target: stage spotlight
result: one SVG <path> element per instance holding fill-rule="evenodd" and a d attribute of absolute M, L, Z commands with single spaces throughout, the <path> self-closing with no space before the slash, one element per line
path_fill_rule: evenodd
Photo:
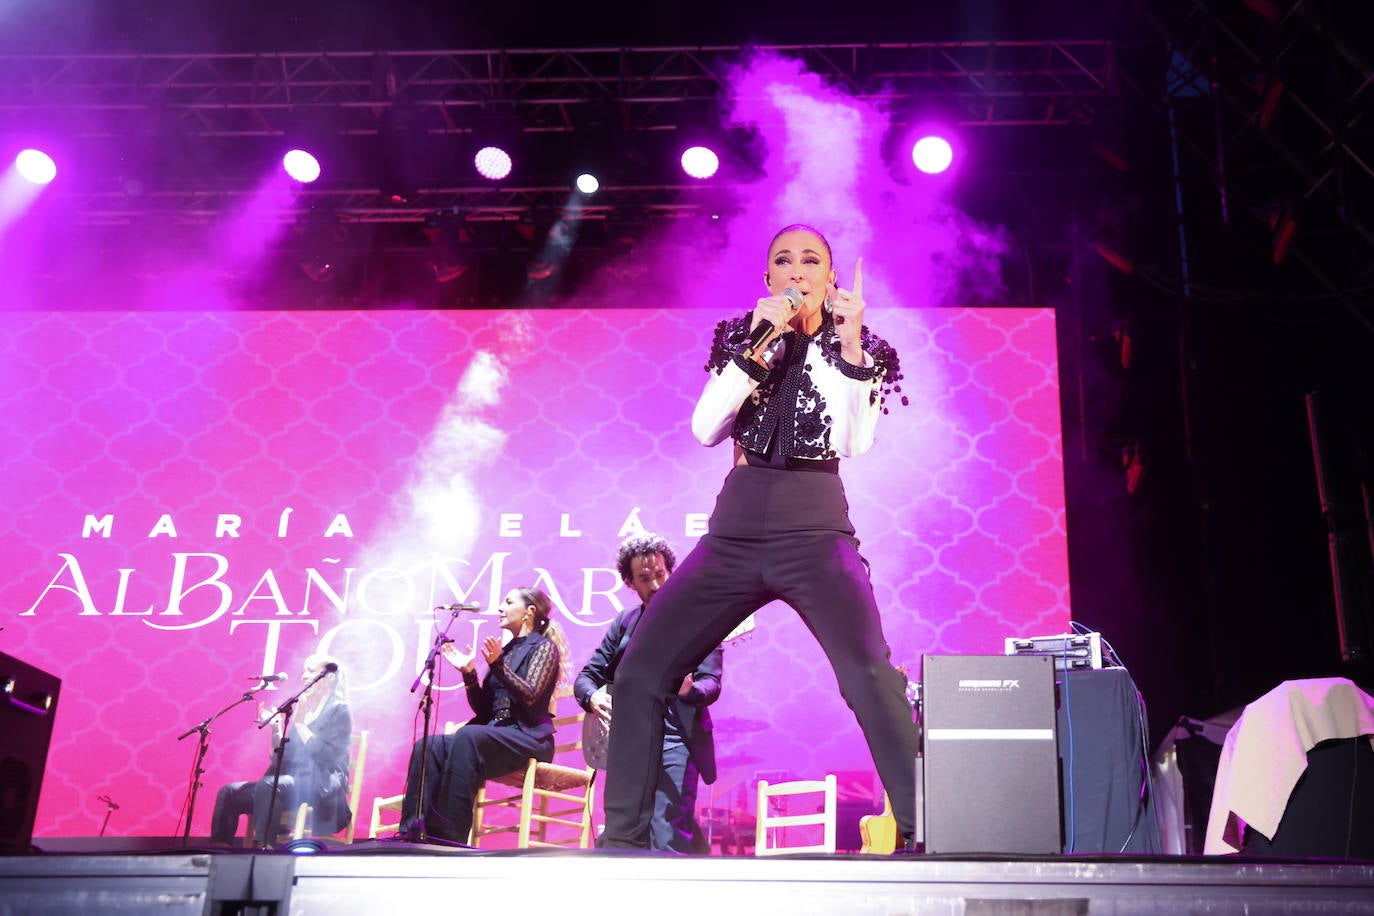
<path fill-rule="evenodd" d="M 327 845 L 322 841 L 315 838 L 303 837 L 290 840 L 280 847 L 281 851 L 294 855 L 313 855 L 322 853 L 327 850 Z"/>
<path fill-rule="evenodd" d="M 474 166 L 480 175 L 489 180 L 496 181 L 504 179 L 510 175 L 513 167 L 512 158 L 506 150 L 496 146 L 487 146 L 478 150 L 474 157 Z"/>
<path fill-rule="evenodd" d="M 460 223 L 456 215 L 447 215 L 436 214 L 426 219 L 426 234 L 431 238 L 431 265 L 435 281 L 442 284 L 456 280 L 468 272 L 471 260 L 470 245 L 472 241 L 472 231 Z"/>
<path fill-rule="evenodd" d="M 698 179 L 707 179 L 715 175 L 719 167 L 719 158 L 715 152 L 705 146 L 694 146 L 687 149 L 682 153 L 681 162 L 684 172 L 691 177 Z"/>
<path fill-rule="evenodd" d="M 912 161 L 921 172 L 932 175 L 942 173 L 952 164 L 953 152 L 949 142 L 940 137 L 932 135 L 920 138 L 912 147 Z"/>
<path fill-rule="evenodd" d="M 1134 274 L 1135 269 L 1132 261 L 1113 246 L 1109 241 L 1100 240 L 1093 243 L 1093 248 L 1115 268 L 1128 275 Z"/>
<path fill-rule="evenodd" d="M 1285 83 L 1276 76 L 1263 78 L 1261 82 L 1262 100 L 1259 119 L 1259 124 L 1262 129 L 1268 130 L 1272 122 L 1286 88 Z"/>
<path fill-rule="evenodd" d="M 342 272 L 346 255 L 348 236 L 347 227 L 330 214 L 313 212 L 291 228 L 296 241 L 294 246 L 298 265 L 303 274 L 316 284 L 327 286 L 336 282 Z"/>
<path fill-rule="evenodd" d="M 1269 215 L 1269 223 L 1272 235 L 1272 260 L 1275 265 L 1282 264 L 1286 257 L 1291 246 L 1298 227 L 1291 205 L 1286 203 Z"/>
<path fill-rule="evenodd" d="M 292 149 L 285 154 L 282 161 L 283 167 L 289 176 L 296 181 L 303 184 L 314 182 L 321 175 L 321 168 L 317 159 L 311 154 L 301 149 Z"/>
<path fill-rule="evenodd" d="M 49 155 L 39 150 L 31 148 L 22 151 L 16 156 L 15 165 L 18 173 L 30 183 L 45 185 L 53 181 L 56 175 L 56 166 L 54 161 Z"/>
<path fill-rule="evenodd" d="M 1266 22 L 1272 25 L 1279 24 L 1284 14 L 1269 0 L 1244 0 L 1245 5 Z"/>
<path fill-rule="evenodd" d="M 585 195 L 592 195 L 599 189 L 600 185 L 596 176 L 590 173 L 583 173 L 577 176 L 575 184 L 578 191 Z"/>

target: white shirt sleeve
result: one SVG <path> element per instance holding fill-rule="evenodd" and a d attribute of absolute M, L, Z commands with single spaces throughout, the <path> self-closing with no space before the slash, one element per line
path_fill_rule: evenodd
<path fill-rule="evenodd" d="M 745 399 L 756 389 L 759 383 L 732 361 L 718 373 L 710 373 L 692 415 L 692 432 L 699 442 L 706 446 L 714 446 L 730 436 L 736 416 Z"/>

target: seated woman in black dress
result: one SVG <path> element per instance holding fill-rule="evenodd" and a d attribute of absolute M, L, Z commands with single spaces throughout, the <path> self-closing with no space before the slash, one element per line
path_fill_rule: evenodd
<path fill-rule="evenodd" d="M 535 588 L 512 588 L 500 606 L 502 627 L 514 637 L 503 647 L 497 637 L 488 637 L 480 648 L 489 670 L 480 684 L 475 670 L 475 655 L 466 661 L 451 644 L 444 647 L 444 656 L 461 671 L 474 718 L 451 735 L 434 736 L 413 745 L 402 809 L 402 833 L 418 836 L 421 823 L 426 837 L 466 844 L 469 835 L 475 794 L 486 778 L 500 776 L 521 768 L 530 757 L 551 762 L 555 745 L 552 712 L 554 691 L 570 669 L 570 653 L 560 626 L 550 619 L 551 603 L 546 594 Z M 421 766 L 424 770 L 424 809 L 422 821 L 417 813 Z"/>
<path fill-rule="evenodd" d="M 344 828 L 353 817 L 348 805 L 348 758 L 352 723 L 344 671 L 335 659 L 324 655 L 311 655 L 306 659 L 301 676 L 303 684 L 314 682 L 295 707 L 285 748 L 273 819 L 280 823 L 280 814 L 294 814 L 301 802 L 313 806 L 313 833 L 327 836 Z M 275 760 L 272 756 L 262 779 L 230 783 L 219 789 L 212 817 L 211 840 L 229 844 L 237 833 L 239 816 L 252 812 L 257 842 L 276 841 L 276 831 L 268 832 L 266 821 L 271 798 Z M 260 706 L 260 718 L 271 716 L 271 747 L 274 754 L 282 739 L 282 723 L 275 707 Z"/>

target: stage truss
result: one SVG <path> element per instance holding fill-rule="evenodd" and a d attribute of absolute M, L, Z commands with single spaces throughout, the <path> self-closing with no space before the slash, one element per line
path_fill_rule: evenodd
<path fill-rule="evenodd" d="M 743 46 L 220 54 L 111 54 L 0 57 L 0 120 L 16 125 L 38 123 L 87 142 L 128 142 L 131 133 L 176 137 L 179 143 L 257 144 L 313 131 L 346 138 L 378 138 L 400 129 L 427 138 L 471 136 L 498 123 L 527 135 L 595 134 L 641 135 L 721 123 L 720 101 L 727 77 L 751 52 L 771 53 L 802 61 L 805 68 L 862 100 L 883 103 L 900 126 L 934 103 L 949 122 L 968 127 L 1067 128 L 1094 124 L 1117 97 L 1117 46 L 1110 40 L 958 42 Z M 287 220 L 326 210 L 344 222 L 407 222 L 445 211 L 471 221 L 509 219 L 539 208 L 564 208 L 568 186 L 551 182 L 498 188 L 463 181 L 432 181 L 397 198 L 372 184 L 305 190 L 278 215 Z M 209 222 L 252 189 L 250 181 L 224 176 L 209 190 L 160 187 L 132 195 L 125 186 L 70 191 L 69 201 L 83 224 L 117 225 L 149 216 L 180 223 Z M 610 211 L 632 208 L 656 217 L 709 210 L 713 203 L 697 186 L 605 181 L 595 205 L 576 212 L 579 218 L 600 218 Z"/>

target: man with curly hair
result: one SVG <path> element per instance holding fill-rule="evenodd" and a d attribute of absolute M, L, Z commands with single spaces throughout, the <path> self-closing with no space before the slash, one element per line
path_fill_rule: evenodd
<path fill-rule="evenodd" d="M 666 704 L 662 761 L 658 776 L 649 837 L 651 849 L 679 853 L 706 853 L 710 847 L 695 816 L 698 778 L 713 784 L 717 776 L 711 720 L 707 707 L 719 698 L 724 654 L 718 645 L 679 684 L 674 700 Z M 615 565 L 624 583 L 638 595 L 641 604 L 622 611 L 608 628 L 602 641 L 575 680 L 574 693 L 578 702 L 598 722 L 609 728 L 612 721 L 612 687 L 617 667 L 645 608 L 674 569 L 676 558 L 669 544 L 658 535 L 647 533 L 626 538 L 620 545 Z M 604 761 L 598 761 L 597 741 L 587 742 L 589 762 L 604 769 Z"/>

